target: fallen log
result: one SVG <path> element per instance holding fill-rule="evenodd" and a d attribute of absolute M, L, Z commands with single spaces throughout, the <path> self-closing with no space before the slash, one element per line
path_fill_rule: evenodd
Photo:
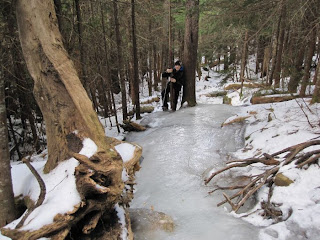
<path fill-rule="evenodd" d="M 278 102 L 282 102 L 291 100 L 297 98 L 293 96 L 276 96 L 272 97 L 268 96 L 256 96 L 251 98 L 251 103 L 254 104 L 272 103 Z"/>

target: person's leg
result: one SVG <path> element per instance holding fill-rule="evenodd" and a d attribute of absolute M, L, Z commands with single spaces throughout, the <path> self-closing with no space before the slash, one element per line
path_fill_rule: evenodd
<path fill-rule="evenodd" d="M 177 107 L 178 100 L 180 89 L 178 88 L 174 88 L 173 104 L 172 109 L 174 111 L 176 111 L 176 107 Z"/>
<path fill-rule="evenodd" d="M 166 89 L 163 90 L 161 94 L 162 96 L 163 104 L 162 108 L 163 106 L 163 110 L 167 110 L 168 108 L 168 100 L 170 89 L 170 83 L 168 82 L 167 86 L 166 84 Z"/>

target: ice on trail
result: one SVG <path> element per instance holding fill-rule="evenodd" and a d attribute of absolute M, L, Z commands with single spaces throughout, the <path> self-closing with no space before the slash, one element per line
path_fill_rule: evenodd
<path fill-rule="evenodd" d="M 222 200 L 221 195 L 208 196 L 208 191 L 213 189 L 204 185 L 204 174 L 214 167 L 222 166 L 227 153 L 232 152 L 241 147 L 243 143 L 243 127 L 235 126 L 221 127 L 222 122 L 232 115 L 236 114 L 237 108 L 226 105 L 199 105 L 195 107 L 182 109 L 174 113 L 158 112 L 146 116 L 140 123 L 150 126 L 145 132 L 129 134 L 127 140 L 136 142 L 144 148 L 142 168 L 137 174 L 137 185 L 134 199 L 131 208 L 145 208 L 166 213 L 174 219 L 177 228 L 172 233 L 140 231 L 135 233 L 136 239 L 153 239 L 192 240 L 196 239 L 203 240 L 226 240 L 237 240 L 258 239 L 258 229 L 246 222 L 233 217 L 222 209 L 215 205 Z"/>

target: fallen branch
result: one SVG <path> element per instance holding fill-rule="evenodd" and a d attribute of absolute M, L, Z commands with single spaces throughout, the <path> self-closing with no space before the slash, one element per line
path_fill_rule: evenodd
<path fill-rule="evenodd" d="M 217 204 L 217 207 L 227 203 L 231 206 L 233 211 L 237 212 L 245 203 L 252 196 L 264 185 L 268 184 L 269 190 L 268 201 L 263 204 L 262 208 L 267 216 L 277 220 L 278 221 L 283 221 L 283 217 L 279 217 L 280 213 L 272 204 L 270 200 L 272 196 L 272 188 L 274 184 L 275 178 L 279 171 L 280 167 L 294 162 L 297 166 L 299 168 L 315 163 L 320 159 L 320 149 L 309 151 L 305 151 L 308 147 L 320 145 L 320 140 L 312 140 L 294 145 L 272 154 L 263 153 L 258 157 L 228 161 L 227 166 L 214 172 L 205 180 L 205 184 L 207 184 L 216 176 L 228 170 L 235 168 L 251 166 L 252 164 L 259 163 L 263 164 L 266 168 L 264 172 L 255 176 L 248 176 L 252 179 L 245 185 L 241 184 L 223 187 L 217 186 L 219 187 L 208 193 L 212 193 L 218 190 L 231 190 L 240 189 L 236 193 L 230 196 L 223 192 L 225 200 Z"/>
<path fill-rule="evenodd" d="M 22 162 L 26 164 L 29 169 L 38 181 L 40 188 L 40 194 L 37 203 L 33 206 L 27 210 L 27 212 L 16 226 L 16 229 L 21 228 L 23 225 L 25 221 L 34 210 L 42 204 L 45 198 L 46 192 L 46 187 L 44 181 L 35 169 L 31 164 L 30 162 L 30 158 L 24 158 L 23 157 Z"/>

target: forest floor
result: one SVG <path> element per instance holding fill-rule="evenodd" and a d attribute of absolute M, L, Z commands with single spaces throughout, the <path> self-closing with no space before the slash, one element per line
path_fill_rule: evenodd
<path fill-rule="evenodd" d="M 198 104 L 219 104 L 228 103 L 237 107 L 237 113 L 232 117 L 221 122 L 221 127 L 226 128 L 239 123 L 246 125 L 244 136 L 244 146 L 230 154 L 230 159 L 244 159 L 258 156 L 264 153 L 271 154 L 293 145 L 312 140 L 318 140 L 320 131 L 320 104 L 310 105 L 310 98 L 295 99 L 278 103 L 251 104 L 251 100 L 254 95 L 259 96 L 275 93 L 280 94 L 275 96 L 284 96 L 281 89 L 261 89 L 259 80 L 254 80 L 246 83 L 241 98 L 238 84 L 230 80 L 224 80 L 225 75 L 210 70 L 210 72 L 203 71 L 201 78 L 197 80 L 197 86 L 196 91 Z M 263 240 L 320 239 L 320 232 L 319 228 L 320 222 L 320 191 L 319 164 L 310 165 L 308 169 L 298 169 L 294 163 L 281 166 L 280 171 L 294 182 L 286 187 L 275 186 L 270 200 L 285 217 L 284 222 L 263 216 L 262 203 L 268 200 L 268 187 L 262 187 L 255 196 L 257 202 L 251 209 L 243 213 L 229 212 L 230 216 L 242 219 L 260 228 L 259 239 Z M 261 173 L 267 167 L 257 163 L 244 168 L 239 168 L 231 171 L 232 176 L 246 175 L 250 177 Z M 111 127 L 109 120 L 100 118 L 105 128 L 106 134 L 120 139 L 125 139 L 126 132 L 117 133 L 113 118 Z M 12 172 L 17 179 L 13 179 L 14 187 L 27 194 L 34 193 L 31 187 L 23 191 L 21 177 L 26 175 L 13 165 Z M 154 112 L 161 111 L 161 102 L 154 102 L 145 105 L 154 106 Z M 147 98 L 142 92 L 141 101 L 146 101 L 158 96 L 159 93 Z M 306 151 L 319 150 L 319 145 L 309 147 Z M 216 187 L 215 180 L 208 184 L 212 191 Z M 208 177 L 218 169 L 214 167 L 204 178 Z M 221 192 L 213 192 L 213 197 Z M 37 163 L 41 167 L 44 162 Z M 45 159 L 39 154 L 39 158 Z M 146 117 L 148 113 L 141 116 Z M 120 116 L 118 121 L 122 122 Z M 0 234 L 0 239 L 4 239 Z M 311 87 L 307 90 L 312 91 Z"/>

